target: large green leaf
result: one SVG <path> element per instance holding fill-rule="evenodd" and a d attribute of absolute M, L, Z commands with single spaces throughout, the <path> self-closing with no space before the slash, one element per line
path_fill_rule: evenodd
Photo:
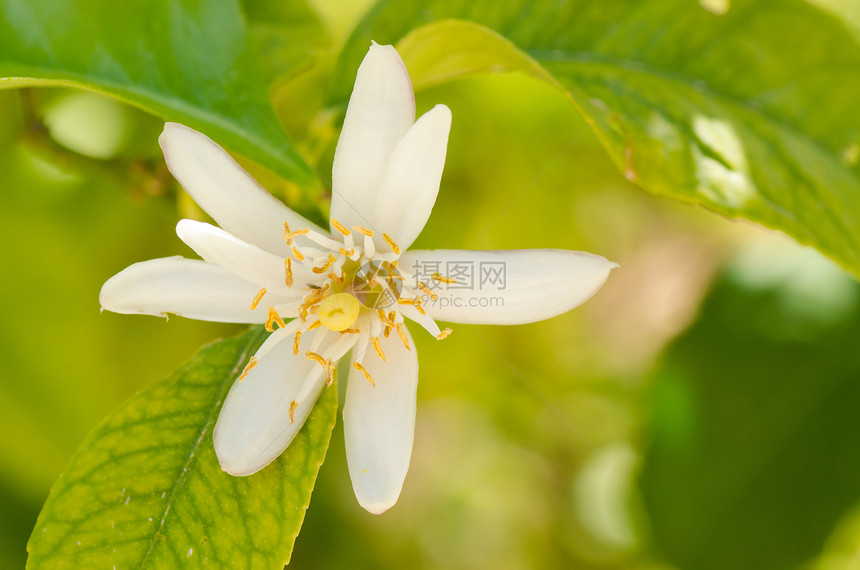
<path fill-rule="evenodd" d="M 778 267 L 762 256 L 748 259 L 743 273 L 719 283 L 704 305 L 699 321 L 670 347 L 653 379 L 650 445 L 641 474 L 641 485 L 653 536 L 660 550 L 679 568 L 705 570 L 736 568 L 775 569 L 797 568 L 818 554 L 838 521 L 860 500 L 860 456 L 857 444 L 860 427 L 860 352 L 860 287 L 848 277 L 805 257 Z"/>
<path fill-rule="evenodd" d="M 262 328 L 256 327 L 236 338 L 215 343 L 203 349 L 169 379 L 137 395 L 114 412 L 87 437 L 52 490 L 39 517 L 28 546 L 30 569 L 130 568 L 145 569 L 214 567 L 223 568 L 280 568 L 288 562 L 295 537 L 299 531 L 319 467 L 324 458 L 336 416 L 337 394 L 333 387 L 325 390 L 301 431 L 284 454 L 266 468 L 250 477 L 233 477 L 221 471 L 211 442 L 212 430 L 229 387 L 262 340 Z"/>
<path fill-rule="evenodd" d="M 183 123 L 203 132 L 234 151 L 247 156 L 287 178 L 308 186 L 315 183 L 316 177 L 287 138 L 272 109 L 267 94 L 268 85 L 251 48 L 243 14 L 235 0 L 179 0 L 118 2 L 111 0 L 0 0 L 0 87 L 43 86 L 76 86 L 110 94 L 169 120 Z M 289 60 L 298 63 L 298 55 Z"/>
<path fill-rule="evenodd" d="M 418 86 L 488 70 L 523 70 L 547 80 L 563 90 L 591 124 L 623 174 L 650 191 L 735 217 L 743 217 L 784 231 L 803 243 L 811 244 L 860 275 L 860 115 L 855 108 L 860 96 L 860 45 L 843 20 L 802 0 L 732 0 L 728 12 L 715 14 L 694 0 L 518 0 L 510 2 L 443 0 L 420 1 L 382 0 L 364 18 L 346 45 L 334 76 L 340 80 L 333 93 L 333 104 L 346 98 L 355 69 L 371 40 L 397 44 Z"/>

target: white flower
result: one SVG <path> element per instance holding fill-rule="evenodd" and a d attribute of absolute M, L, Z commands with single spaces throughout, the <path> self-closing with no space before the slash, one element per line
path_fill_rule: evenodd
<path fill-rule="evenodd" d="M 358 502 L 371 513 L 382 513 L 397 501 L 410 461 L 415 420 L 418 367 L 415 346 L 403 320 L 411 319 L 439 340 L 451 331 L 440 329 L 434 320 L 468 323 L 519 324 L 550 318 L 581 304 L 599 289 L 615 265 L 598 255 L 560 250 L 518 250 L 510 251 L 406 250 L 422 230 L 438 195 L 452 113 L 440 104 L 415 121 L 413 93 L 405 67 L 393 47 L 373 44 L 359 69 L 334 158 L 331 232 L 316 226 L 268 194 L 214 142 L 190 128 L 168 122 L 159 140 L 171 173 L 219 226 L 181 219 L 176 234 L 204 260 L 170 257 L 134 264 L 105 282 L 99 297 L 103 308 L 116 312 L 161 315 L 171 313 L 195 319 L 243 323 L 264 323 L 272 333 L 248 363 L 228 394 L 214 430 L 214 447 L 223 470 L 237 476 L 249 475 L 265 467 L 289 446 L 333 372 L 337 361 L 352 350 L 343 417 L 349 470 Z"/>

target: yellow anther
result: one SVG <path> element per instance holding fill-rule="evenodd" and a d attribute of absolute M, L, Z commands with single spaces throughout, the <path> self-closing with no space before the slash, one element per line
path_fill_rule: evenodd
<path fill-rule="evenodd" d="M 297 329 L 294 340 L 293 349 L 294 355 L 298 355 L 302 336 L 302 331 Z"/>
<path fill-rule="evenodd" d="M 313 330 L 321 326 L 323 324 L 318 320 L 308 326 L 307 331 Z"/>
<path fill-rule="evenodd" d="M 403 297 L 397 299 L 397 303 L 403 305 L 414 305 L 416 299 Z"/>
<path fill-rule="evenodd" d="M 274 323 L 277 323 L 282 329 L 286 326 L 283 320 L 274 308 L 275 307 L 269 306 L 267 314 L 267 320 L 265 324 L 265 329 L 269 332 L 274 332 Z"/>
<path fill-rule="evenodd" d="M 442 340 L 446 338 L 453 332 L 451 328 L 447 328 L 440 332 L 440 334 L 436 337 L 438 340 Z"/>
<path fill-rule="evenodd" d="M 319 311 L 319 304 L 309 306 L 308 310 L 309 314 L 313 315 L 318 313 Z"/>
<path fill-rule="evenodd" d="M 258 292 L 253 299 L 249 310 L 253 310 L 256 309 L 259 303 L 262 299 L 265 294 L 266 294 L 267 290 L 264 286 Z"/>
<path fill-rule="evenodd" d="M 241 383 L 248 375 L 251 370 L 258 364 L 258 360 L 252 356 L 247 363 L 238 379 Z"/>
<path fill-rule="evenodd" d="M 350 327 L 355 321 L 359 314 L 361 305 L 358 300 L 353 295 L 346 293 L 336 293 L 329 296 L 322 300 L 318 307 L 319 320 L 328 329 L 334 331 L 342 331 Z"/>
<path fill-rule="evenodd" d="M 388 234 L 383 233 L 383 238 L 385 241 L 396 255 L 400 255 L 400 248 Z"/>
<path fill-rule="evenodd" d="M 375 387 L 375 382 L 370 374 L 362 364 L 358 362 L 354 362 L 353 367 L 357 370 L 363 373 L 363 374 L 372 387 Z"/>
<path fill-rule="evenodd" d="M 341 272 L 340 276 L 335 275 L 334 272 L 329 273 L 328 277 L 333 281 L 339 285 L 344 285 L 345 283 L 346 277 L 345 273 L 342 269 Z"/>
<path fill-rule="evenodd" d="M 312 271 L 317 274 L 321 274 L 326 272 L 333 265 L 336 260 L 335 256 L 330 253 L 328 257 L 323 266 L 317 267 L 312 267 Z"/>
<path fill-rule="evenodd" d="M 359 226 L 356 225 L 351 228 L 362 234 L 368 237 L 373 237 L 374 233 L 372 230 Z"/>
<path fill-rule="evenodd" d="M 355 254 L 355 250 L 352 248 L 348 249 L 341 247 L 339 249 L 339 253 L 344 256 L 349 257 Z"/>
<path fill-rule="evenodd" d="M 381 322 L 382 322 L 387 325 L 393 326 L 394 324 L 393 320 L 388 317 L 383 309 L 377 309 L 377 315 Z"/>
<path fill-rule="evenodd" d="M 438 300 L 438 296 L 431 291 L 424 283 L 419 281 L 417 284 L 417 288 L 421 291 L 427 295 L 434 301 Z"/>
<path fill-rule="evenodd" d="M 420 299 L 416 298 L 413 303 L 413 305 L 418 312 L 422 315 L 426 315 L 426 313 L 421 303 Z"/>
<path fill-rule="evenodd" d="M 292 287 L 294 282 L 291 267 L 291 258 L 287 257 L 289 258 L 285 258 L 285 285 L 288 287 Z"/>
<path fill-rule="evenodd" d="M 308 317 L 308 311 L 306 307 L 300 305 L 299 310 L 299 317 L 301 322 L 306 322 L 306 321 Z"/>
<path fill-rule="evenodd" d="M 393 325 L 395 320 L 396 314 L 396 312 L 392 310 L 388 314 L 388 318 L 389 322 Z"/>
<path fill-rule="evenodd" d="M 293 254 L 297 261 L 303 261 L 305 258 L 304 254 L 301 253 L 295 245 L 291 245 L 291 250 Z"/>
<path fill-rule="evenodd" d="M 411 350 L 407 334 L 403 324 L 398 322 L 395 327 L 400 338 L 402 344 L 407 350 Z"/>
<path fill-rule="evenodd" d="M 356 334 L 361 333 L 359 329 L 352 328 L 348 328 L 338 332 L 340 332 L 340 334 Z"/>
<path fill-rule="evenodd" d="M 295 416 L 296 410 L 298 406 L 298 402 L 294 400 L 290 402 L 290 405 L 288 413 L 289 414 L 290 424 L 293 424 L 295 420 Z"/>
<path fill-rule="evenodd" d="M 456 279 L 451 278 L 443 276 L 437 272 L 435 272 L 430 276 L 435 280 L 443 283 L 450 284 L 457 283 Z"/>
<path fill-rule="evenodd" d="M 299 235 L 304 235 L 309 232 L 309 228 L 305 228 L 295 231 L 291 231 L 288 222 L 284 222 L 284 234 L 283 239 L 285 239 L 288 245 L 291 245 L 294 238 Z"/>
<path fill-rule="evenodd" d="M 351 233 L 349 229 L 344 226 L 336 219 L 332 217 L 331 220 L 331 225 L 339 232 L 345 236 L 349 236 Z"/>
<path fill-rule="evenodd" d="M 380 359 L 384 362 L 385 360 L 385 355 L 381 347 L 379 339 L 376 337 L 371 337 L 371 343 L 376 352 Z"/>
<path fill-rule="evenodd" d="M 306 351 L 305 355 L 307 359 L 312 360 L 316 362 L 321 365 L 325 369 L 327 366 L 327 361 L 319 354 L 315 352 L 311 351 Z"/>
<path fill-rule="evenodd" d="M 385 338 L 388 338 L 392 329 L 393 328 L 389 325 L 386 325 L 383 332 Z"/>

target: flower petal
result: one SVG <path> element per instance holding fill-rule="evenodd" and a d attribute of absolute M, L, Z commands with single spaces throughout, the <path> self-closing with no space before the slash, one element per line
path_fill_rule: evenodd
<path fill-rule="evenodd" d="M 201 133 L 177 123 L 166 123 L 159 140 L 169 170 L 198 205 L 204 210 L 225 230 L 272 253 L 287 255 L 289 248 L 282 239 L 284 222 L 288 222 L 293 230 L 306 227 L 327 235 L 326 231 L 321 229 L 287 207 L 264 189 L 217 144 Z"/>
<path fill-rule="evenodd" d="M 388 233 L 403 250 L 407 249 L 420 233 L 429 217 L 437 196 L 444 166 L 451 121 L 451 111 L 444 105 L 437 105 L 420 118 L 395 148 L 388 163 L 379 191 L 376 207 L 375 223 L 381 231 Z"/>
<path fill-rule="evenodd" d="M 407 333 L 412 350 L 406 350 L 395 333 L 380 341 L 387 360 L 383 363 L 374 351 L 367 351 L 367 355 L 357 355 L 352 358 L 361 358 L 364 366 L 375 381 L 375 387 L 371 385 L 361 372 L 352 367 L 350 371 L 343 414 L 347 461 L 355 495 L 362 507 L 374 514 L 380 514 L 394 505 L 400 494 L 410 461 L 414 435 L 418 373 L 418 363 L 414 343 Z"/>
<path fill-rule="evenodd" d="M 392 46 L 373 43 L 358 70 L 355 84 L 346 113 L 342 130 L 336 149 L 333 166 L 331 215 L 346 225 L 373 226 L 377 191 L 390 155 L 399 141 L 408 131 L 414 122 L 415 110 L 411 83 L 402 60 Z"/>
<path fill-rule="evenodd" d="M 176 229 L 177 236 L 206 261 L 223 267 L 231 271 L 246 281 L 263 285 L 275 291 L 286 291 L 284 258 L 278 256 L 246 242 L 213 225 L 188 219 L 178 221 Z M 302 277 L 320 280 L 319 276 L 315 277 L 300 264 L 296 264 L 290 269 L 295 273 L 301 272 Z"/>
<path fill-rule="evenodd" d="M 261 305 L 250 311 L 250 304 L 261 286 L 243 280 L 224 268 L 198 260 L 187 259 L 177 256 L 150 260 L 133 264 L 109 279 L 102 287 L 99 298 L 102 308 L 116 313 L 164 316 L 168 313 L 195 319 L 220 322 L 243 323 L 264 323 L 266 319 L 266 306 Z M 285 296 L 269 295 L 265 298 L 268 304 L 285 302 Z"/>
<path fill-rule="evenodd" d="M 616 265 L 600 256 L 583 252 L 544 249 L 539 250 L 482 251 L 466 250 L 419 250 L 406 252 L 401 258 L 400 266 L 412 273 L 413 285 L 420 280 L 432 288 L 439 298 L 435 301 L 423 295 L 423 307 L 429 316 L 444 321 L 477 324 L 522 324 L 546 319 L 563 313 L 583 303 L 598 291 Z M 447 284 L 431 278 L 432 272 L 439 272 L 445 277 L 457 279 L 457 283 Z"/>

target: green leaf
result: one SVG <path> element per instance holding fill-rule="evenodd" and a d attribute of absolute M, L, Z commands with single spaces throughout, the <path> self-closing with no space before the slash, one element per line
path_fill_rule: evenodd
<path fill-rule="evenodd" d="M 786 232 L 802 243 L 813 245 L 860 276 L 860 114 L 855 111 L 860 95 L 860 44 L 843 20 L 802 0 L 732 0 L 727 13 L 712 13 L 693 0 L 568 0 L 563 2 L 520 0 L 512 2 L 433 0 L 428 2 L 381 0 L 361 22 L 345 46 L 337 67 L 333 103 L 346 99 L 356 68 L 370 41 L 396 43 L 417 85 L 428 85 L 481 71 L 522 70 L 549 81 L 562 90 L 589 122 L 623 174 L 652 192 L 709 208 L 731 217 L 743 217 Z"/>
<path fill-rule="evenodd" d="M 265 335 L 258 326 L 238 337 L 206 346 L 171 378 L 136 395 L 109 416 L 87 437 L 50 493 L 28 544 L 28 569 L 131 568 L 280 568 L 289 561 L 292 545 L 300 529 L 318 471 L 327 450 L 336 415 L 337 393 L 335 388 L 326 388 L 301 431 L 284 454 L 263 470 L 249 477 L 233 477 L 221 471 L 211 441 L 213 428 L 227 391 Z"/>
<path fill-rule="evenodd" d="M 641 489 L 650 520 L 649 529 L 660 551 L 677 567 L 701 570 L 736 568 L 778 569 L 797 568 L 819 553 L 840 518 L 860 500 L 860 456 L 857 452 L 857 435 L 860 431 L 860 352 L 860 285 L 831 265 L 804 256 L 773 271 L 778 253 L 757 257 L 718 284 L 703 307 L 699 321 L 670 346 L 652 380 L 650 445 L 641 473 Z"/>
<path fill-rule="evenodd" d="M 267 93 L 267 86 L 250 45 L 244 17 L 235 0 L 181 0 L 116 2 L 111 0 L 0 0 L 0 87 L 45 86 L 75 86 L 109 94 L 169 120 L 183 123 L 209 135 L 216 141 L 303 185 L 314 185 L 318 179 L 287 138 L 272 109 Z"/>

